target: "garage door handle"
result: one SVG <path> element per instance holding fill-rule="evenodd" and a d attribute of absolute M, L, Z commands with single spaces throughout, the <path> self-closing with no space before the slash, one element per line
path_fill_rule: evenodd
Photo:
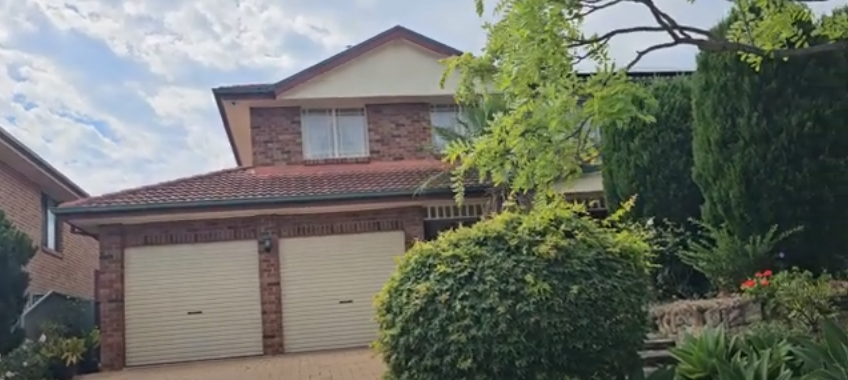
<path fill-rule="evenodd" d="M 353 303 L 353 300 L 343 300 L 339 301 L 339 304 L 348 304 Z"/>
<path fill-rule="evenodd" d="M 202 311 L 190 311 L 186 313 L 188 314 L 186 315 L 198 315 L 202 314 Z"/>

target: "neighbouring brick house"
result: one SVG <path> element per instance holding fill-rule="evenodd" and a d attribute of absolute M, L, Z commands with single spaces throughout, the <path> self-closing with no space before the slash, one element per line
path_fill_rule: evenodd
<path fill-rule="evenodd" d="M 432 125 L 455 125 L 457 112 L 452 89 L 438 86 L 443 69 L 438 60 L 462 52 L 402 27 L 395 27 L 277 83 L 215 88 L 213 92 L 238 165 L 234 168 L 62 204 L 55 212 L 87 232 L 98 236 L 101 244 L 99 287 L 102 365 L 107 371 L 136 365 L 365 346 L 375 337 L 372 299 L 394 269 L 394 259 L 416 240 L 428 238 L 447 226 L 479 218 L 485 199 L 479 187 L 469 186 L 466 203 L 457 207 L 447 186 L 431 186 L 418 193 L 425 180 L 446 170 L 441 161 L 422 147 L 433 142 Z M 594 174 L 568 190 L 576 197 L 600 198 L 600 177 Z"/>
<path fill-rule="evenodd" d="M 90 237 L 72 233 L 73 227 L 60 221 L 50 209 L 60 203 L 88 197 L 88 194 L 0 127 L 0 195 L 0 208 L 17 228 L 29 236 L 38 247 L 38 251 L 28 266 L 31 278 L 29 293 L 31 303 L 51 291 L 88 299 L 94 298 L 95 274 L 99 264 L 99 250 L 97 241 Z"/>

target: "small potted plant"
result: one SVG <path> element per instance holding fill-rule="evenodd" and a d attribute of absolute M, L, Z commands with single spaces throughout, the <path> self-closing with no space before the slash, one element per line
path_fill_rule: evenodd
<path fill-rule="evenodd" d="M 42 354 L 48 359 L 50 370 L 55 380 L 68 380 L 73 378 L 77 373 L 78 366 L 87 350 L 86 344 L 86 340 L 82 338 L 72 337 L 64 338 L 60 337 L 47 340 Z"/>

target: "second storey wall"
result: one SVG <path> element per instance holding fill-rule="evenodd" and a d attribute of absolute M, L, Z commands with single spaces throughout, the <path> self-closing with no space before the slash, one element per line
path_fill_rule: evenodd
<path fill-rule="evenodd" d="M 251 135 L 253 150 L 253 164 L 257 166 L 272 165 L 361 161 L 393 161 L 429 158 L 433 156 L 428 146 L 432 143 L 432 132 L 429 103 L 403 103 L 401 104 L 370 104 L 365 106 L 365 118 L 368 130 L 368 148 L 370 155 L 366 158 L 309 160 L 304 157 L 301 124 L 301 109 L 297 107 L 252 108 L 250 113 Z"/>
<path fill-rule="evenodd" d="M 28 267 L 31 276 L 30 289 L 31 294 L 44 294 L 52 289 L 65 294 L 87 298 L 92 298 L 94 293 L 94 272 L 99 264 L 99 250 L 97 240 L 88 237 L 72 234 L 69 224 L 62 224 L 61 250 L 57 252 L 49 252 L 41 247 L 44 212 L 41 199 L 41 192 L 36 185 L 0 161 L 0 208 L 17 228 L 28 236 L 38 248 L 36 256 L 32 259 Z"/>

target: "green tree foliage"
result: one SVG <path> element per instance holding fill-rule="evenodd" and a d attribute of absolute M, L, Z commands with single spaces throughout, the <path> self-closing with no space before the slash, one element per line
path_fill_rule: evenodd
<path fill-rule="evenodd" d="M 694 91 L 695 127 L 693 134 L 694 178 L 705 198 L 702 215 L 706 223 L 717 226 L 723 224 L 740 239 L 765 233 L 773 224 L 784 227 L 803 226 L 803 231 L 778 245 L 786 251 L 788 264 L 815 271 L 843 267 L 848 239 L 845 229 L 848 221 L 848 131 L 845 127 L 848 113 L 848 51 L 837 51 L 782 61 L 764 60 L 758 73 L 734 54 L 703 53 L 699 56 Z M 810 44 L 824 43 L 822 37 L 810 37 Z M 716 30 L 718 34 L 733 22 L 727 21 Z"/>
<path fill-rule="evenodd" d="M 632 363 L 646 333 L 646 304 L 648 300 L 647 261 L 650 248 L 641 234 L 631 230 L 605 227 L 560 202 L 555 205 L 538 206 L 528 212 L 507 211 L 473 225 L 444 233 L 435 241 L 418 243 L 399 260 L 398 268 L 376 299 L 377 315 L 380 331 L 376 347 L 388 366 L 387 379 L 443 380 L 448 379 L 536 379 L 590 378 L 593 374 L 610 379 L 623 370 L 624 363 Z"/>
<path fill-rule="evenodd" d="M 444 143 L 444 148 L 473 146 L 474 142 L 488 133 L 493 120 L 501 114 L 507 111 L 506 105 L 502 97 L 496 96 L 489 96 L 476 99 L 472 102 L 461 105 L 457 121 L 457 128 L 448 128 L 441 126 L 433 126 L 436 135 L 440 137 Z M 434 185 L 443 185 L 449 182 L 451 173 L 446 171 L 428 178 L 418 189 L 425 190 Z M 492 187 L 489 192 L 493 206 L 502 200 L 508 192 L 504 185 Z M 448 163 L 455 163 L 440 146 L 429 147 L 434 153 L 442 156 Z M 457 189 L 457 199 L 461 201 L 463 197 L 462 189 Z"/>
<path fill-rule="evenodd" d="M 490 133 L 472 143 L 456 144 L 449 149 L 448 157 L 458 164 L 454 171 L 454 183 L 460 190 L 466 173 L 474 169 L 499 185 L 505 183 L 514 192 L 536 191 L 540 194 L 554 194 L 557 183 L 579 178 L 581 166 L 594 154 L 592 144 L 586 144 L 592 125 L 626 126 L 638 121 L 652 121 L 652 114 L 639 105 L 652 102 L 649 93 L 630 82 L 624 72 L 645 55 L 657 50 L 682 45 L 695 46 L 702 50 L 742 52 L 751 66 L 756 66 L 760 57 L 794 57 L 819 54 L 823 51 L 846 50 L 848 33 L 848 17 L 842 16 L 818 24 L 819 37 L 835 41 L 826 46 L 808 48 L 796 29 L 787 25 L 798 20 L 816 19 L 814 15 L 800 0 L 740 0 L 733 2 L 733 7 L 746 7 L 753 3 L 758 4 L 765 10 L 735 22 L 728 38 L 721 38 L 709 31 L 677 22 L 653 0 L 624 1 L 616 0 L 498 0 L 494 8 L 496 21 L 485 25 L 488 39 L 481 55 L 468 54 L 448 60 L 444 81 L 457 70 L 461 75 L 457 96 L 460 102 L 474 100 L 489 85 L 505 99 L 509 111 L 493 121 Z M 627 5 L 644 6 L 654 17 L 655 25 L 624 27 L 593 35 L 583 33 L 583 22 L 589 14 Z M 615 37 L 634 32 L 662 33 L 672 41 L 650 46 L 638 53 L 635 60 L 626 65 L 616 65 L 609 55 L 609 41 Z M 596 62 L 596 74 L 588 79 L 575 74 L 577 64 L 586 61 Z M 478 13 L 483 14 L 485 0 L 475 0 Z"/>
<path fill-rule="evenodd" d="M 19 345 L 23 339 L 22 330 L 14 328 L 22 313 L 26 304 L 26 291 L 29 285 L 29 276 L 24 268 L 35 254 L 36 250 L 31 240 L 23 233 L 16 229 L 6 217 L 4 212 L 0 211 L 0 355 L 8 353 Z"/>
<path fill-rule="evenodd" d="M 692 126 L 691 83 L 688 77 L 653 78 L 645 85 L 656 100 L 658 107 L 654 112 L 656 122 L 652 124 L 640 122 L 624 128 L 606 127 L 602 129 L 601 150 L 603 154 L 603 163 L 604 188 L 608 206 L 615 210 L 620 203 L 636 195 L 637 199 L 630 215 L 639 219 L 652 218 L 685 224 L 690 218 L 699 218 L 702 199 L 699 189 L 692 179 Z"/>

